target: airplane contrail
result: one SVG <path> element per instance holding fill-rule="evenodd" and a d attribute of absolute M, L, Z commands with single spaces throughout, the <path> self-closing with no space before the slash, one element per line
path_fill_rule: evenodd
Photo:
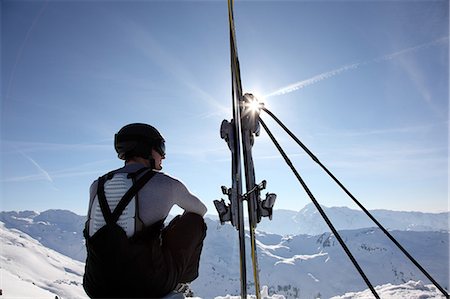
<path fill-rule="evenodd" d="M 359 68 L 359 67 L 374 63 L 377 63 L 385 61 L 391 60 L 401 55 L 419 50 L 425 48 L 448 42 L 449 37 L 443 37 L 427 43 L 426 43 L 407 48 L 396 52 L 363 62 L 345 65 L 339 68 L 322 73 L 305 80 L 299 81 L 281 88 L 264 96 L 266 98 L 286 94 L 316 83 L 321 81 L 335 76 L 347 71 Z"/>
<path fill-rule="evenodd" d="M 286 94 L 305 87 L 326 79 L 337 75 L 341 73 L 349 70 L 358 68 L 362 63 L 357 63 L 348 65 L 329 71 L 325 72 L 302 81 L 297 82 L 281 88 L 269 94 L 264 96 L 264 98 Z"/>
<path fill-rule="evenodd" d="M 16 69 L 26 45 L 30 37 L 32 32 L 38 21 L 48 5 L 48 0 L 42 5 L 42 7 L 41 8 L 33 20 L 25 35 L 25 36 L 17 52 L 16 56 L 10 75 L 8 82 L 6 86 L 6 92 L 5 99 L 8 100 L 13 86 L 13 82 L 15 78 Z"/>
<path fill-rule="evenodd" d="M 44 169 L 33 159 L 29 156 L 20 151 L 18 152 L 21 154 L 28 160 L 37 168 L 41 175 L 41 177 L 43 176 L 46 180 L 53 183 L 53 180 L 49 173 Z"/>

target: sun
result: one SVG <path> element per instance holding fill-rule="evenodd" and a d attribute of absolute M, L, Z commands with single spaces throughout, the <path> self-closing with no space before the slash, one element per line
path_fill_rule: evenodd
<path fill-rule="evenodd" d="M 264 102 L 259 99 L 261 98 L 259 98 L 253 94 L 250 94 L 248 93 L 244 95 L 245 103 L 245 107 L 248 109 L 249 113 L 255 114 L 259 114 L 261 109 L 264 105 Z"/>
<path fill-rule="evenodd" d="M 250 101 L 248 104 L 249 109 L 253 112 L 256 113 L 258 112 L 260 108 L 260 104 L 258 100 L 256 99 L 258 98 L 254 98 L 254 100 Z"/>

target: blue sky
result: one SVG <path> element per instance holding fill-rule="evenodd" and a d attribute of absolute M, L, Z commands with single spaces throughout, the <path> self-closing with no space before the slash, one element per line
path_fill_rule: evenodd
<path fill-rule="evenodd" d="M 204 201 L 211 214 L 215 213 L 212 201 L 221 197 L 220 185 L 231 185 L 230 154 L 219 133 L 221 120 L 231 118 L 231 93 L 227 1 L 6 1 L 1 2 L 2 33 L 1 64 L 2 77 L 1 126 L 1 210 L 23 210 L 68 209 L 81 214 L 86 214 L 89 184 L 98 176 L 122 165 L 113 148 L 113 136 L 123 125 L 133 122 L 145 122 L 156 126 L 166 138 L 167 152 L 163 170 L 179 178 Z M 448 62 L 449 12 L 448 1 L 235 1 L 236 32 L 244 92 L 252 92 L 265 98 L 266 106 L 291 129 L 367 208 L 435 212 L 448 210 Z M 254 146 L 254 156 L 257 180 L 267 179 L 268 191 L 278 193 L 276 208 L 299 210 L 310 201 L 270 141 L 263 129 Z M 327 206 L 354 206 L 335 185 L 266 115 L 261 115 L 283 145 L 319 202 Z"/>

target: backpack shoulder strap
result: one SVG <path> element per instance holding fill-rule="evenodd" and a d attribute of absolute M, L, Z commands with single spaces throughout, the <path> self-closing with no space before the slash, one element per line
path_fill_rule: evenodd
<path fill-rule="evenodd" d="M 98 180 L 97 195 L 99 204 L 104 218 L 106 223 L 110 225 L 112 218 L 112 214 L 105 195 L 104 187 L 105 183 L 108 178 L 108 174 L 99 178 Z"/>
<path fill-rule="evenodd" d="M 106 199 L 104 188 L 104 185 L 106 181 L 112 179 L 113 175 L 121 168 L 114 170 L 100 177 L 99 177 L 97 185 L 97 195 L 99 204 L 104 218 L 107 224 L 108 223 L 109 224 L 112 218 L 111 219 L 112 214 Z"/>
<path fill-rule="evenodd" d="M 124 210 L 131 200 L 144 185 L 154 176 L 156 172 L 148 168 L 143 168 L 134 173 L 128 175 L 134 177 L 148 169 L 149 171 L 143 175 L 137 180 L 133 184 L 130 188 L 124 195 L 121 199 L 116 207 L 112 213 L 109 206 L 105 194 L 104 187 L 106 180 L 111 179 L 115 172 L 115 171 L 109 173 L 103 176 L 98 179 L 97 195 L 99 204 L 104 218 L 106 223 L 109 224 L 116 223 Z"/>
<path fill-rule="evenodd" d="M 149 171 L 142 175 L 131 187 L 124 195 L 114 210 L 111 216 L 111 221 L 113 221 L 113 223 L 116 223 L 124 210 L 131 200 L 144 185 L 157 173 L 149 168 Z"/>

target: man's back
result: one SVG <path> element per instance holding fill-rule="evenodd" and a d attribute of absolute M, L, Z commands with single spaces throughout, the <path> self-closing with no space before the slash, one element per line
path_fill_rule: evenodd
<path fill-rule="evenodd" d="M 84 279 L 84 287 L 88 295 L 93 298 L 105 297 L 126 298 L 140 297 L 155 298 L 169 294 L 178 284 L 189 283 L 197 278 L 203 242 L 206 235 L 206 227 L 203 216 L 206 212 L 206 207 L 197 197 L 190 193 L 182 182 L 160 171 L 165 154 L 165 141 L 161 134 L 151 125 L 137 123 L 124 126 L 115 136 L 114 145 L 120 159 L 125 160 L 125 166 L 108 175 L 102 177 L 91 185 L 88 218 L 85 231 L 86 245 L 88 251 Z M 163 229 L 163 223 L 174 204 L 185 210 L 183 215 L 177 216 Z M 137 174 L 130 188 L 129 174 Z M 142 179 L 148 175 L 152 175 L 149 182 Z"/>
<path fill-rule="evenodd" d="M 138 218 L 144 225 L 148 226 L 166 218 L 174 205 L 177 205 L 186 211 L 202 215 L 206 214 L 206 208 L 202 202 L 186 188 L 184 184 L 179 180 L 169 175 L 162 172 L 157 172 L 153 178 L 138 192 L 137 200 L 138 204 Z M 129 164 L 117 170 L 117 174 L 128 174 L 138 172 L 145 166 L 136 162 L 135 164 Z M 91 185 L 90 192 L 90 196 L 91 200 L 89 206 L 91 207 L 95 202 L 98 180 Z M 103 217 L 96 212 L 95 216 L 101 220 Z M 127 183 L 122 184 L 131 186 L 132 183 L 130 179 Z M 130 205 L 130 210 L 133 211 L 134 207 Z M 135 203 L 133 200 L 130 204 Z M 93 216 L 94 214 L 89 214 Z"/>

